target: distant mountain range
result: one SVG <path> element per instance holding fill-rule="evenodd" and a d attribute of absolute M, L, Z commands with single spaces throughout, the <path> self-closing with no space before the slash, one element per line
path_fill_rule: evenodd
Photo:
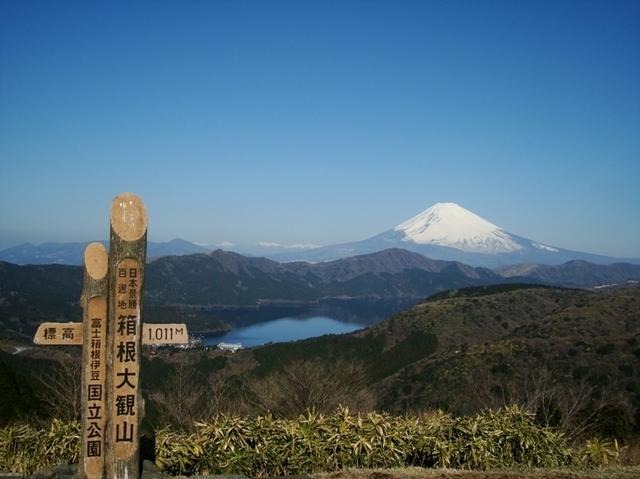
<path fill-rule="evenodd" d="M 205 304 L 253 304 L 289 301 L 295 302 L 314 301 L 325 298 L 387 298 L 410 297 L 420 298 L 442 290 L 459 287 L 486 284 L 503 281 L 499 275 L 487 269 L 470 267 L 461 263 L 431 260 L 421 255 L 400 249 L 391 249 L 375 253 L 316 264 L 302 262 L 280 263 L 264 258 L 254 258 L 220 250 L 208 254 L 161 258 L 148 265 L 148 299 L 155 303 Z"/>
<path fill-rule="evenodd" d="M 0 260 L 16 264 L 48 264 L 81 265 L 83 261 L 84 251 L 89 242 L 78 242 L 62 243 L 48 242 L 36 245 L 27 243 L 11 247 L 0 251 Z M 184 255 L 208 252 L 208 249 L 182 239 L 174 239 L 167 242 L 148 242 L 147 257 L 151 259 L 162 256 L 177 255 Z M 108 248 L 108 241 L 100 241 L 107 246 Z"/>
<path fill-rule="evenodd" d="M 593 263 L 606 264 L 624 261 L 634 263 L 640 263 L 640 259 L 622 259 L 568 250 L 544 244 L 540 242 L 524 238 L 508 232 L 455 203 L 438 203 L 391 229 L 364 240 L 292 252 L 270 254 L 270 258 L 282 261 L 306 261 L 319 262 L 374 252 L 390 248 L 400 248 L 419 253 L 431 258 L 452 261 L 459 261 L 473 266 L 496 267 L 524 263 L 536 263 L 558 265 L 573 260 L 581 260 Z"/>
<path fill-rule="evenodd" d="M 517 277 L 525 277 L 542 283 L 575 287 L 593 287 L 600 288 L 619 285 L 626 283 L 638 283 L 640 270 L 640 265 L 625 263 L 616 263 L 609 265 L 595 264 L 579 260 L 574 260 L 560 265 L 522 264 L 500 268 L 494 271 L 506 278 Z"/>
<path fill-rule="evenodd" d="M 225 307 L 257 307 L 261 305 L 278 305 L 313 306 L 325 300 L 358 299 L 420 299 L 438 291 L 503 281 L 500 276 L 490 270 L 469 267 L 460 263 L 429 260 L 421 255 L 398 249 L 393 249 L 372 254 L 319 264 L 301 263 L 280 263 L 264 258 L 253 258 L 219 250 L 206 254 L 162 257 L 148 264 L 145 277 L 146 317 L 148 321 L 180 321 L 189 319 L 171 317 L 171 312 L 208 311 Z M 78 266 L 56 265 L 17 265 L 0 261 L 0 337 L 29 337 L 41 321 L 71 321 L 80 318 L 79 301 L 82 285 L 82 268 Z"/>
<path fill-rule="evenodd" d="M 281 263 L 264 258 L 254 258 L 220 250 L 205 254 L 161 257 L 147 265 L 145 282 L 146 316 L 150 322 L 160 315 L 163 321 L 182 320 L 161 309 L 180 308 L 197 311 L 210 311 L 219 307 L 256 307 L 262 305 L 311 305 L 330 300 L 359 299 L 388 299 L 419 300 L 438 292 L 466 287 L 510 283 L 540 283 L 576 287 L 590 287 L 640 281 L 640 265 L 620 264 L 605 266 L 582 262 L 571 262 L 557 266 L 525 266 L 494 271 L 457 262 L 434 260 L 406 250 L 396 248 L 369 254 L 316 264 L 300 262 Z M 82 269 L 78 266 L 54 265 L 17 265 L 0 261 L 0 332 L 14 331 L 14 336 L 30 335 L 37 324 L 45 320 L 70 321 L 80 317 L 78 302 L 82 286 Z M 207 323 L 205 318 L 200 326 L 206 329 L 221 326 Z"/>
<path fill-rule="evenodd" d="M 303 261 L 317 263 L 377 252 L 392 248 L 399 248 L 418 253 L 435 260 L 456 261 L 478 267 L 496 268 L 524 264 L 559 265 L 569 261 L 578 260 L 597 264 L 626 263 L 640 264 L 640 258 L 617 258 L 569 250 L 548 245 L 512 234 L 455 203 L 438 203 L 391 229 L 365 240 L 326 246 L 311 244 L 281 244 L 273 242 L 260 242 L 255 244 L 223 242 L 217 246 L 247 256 L 268 258 L 280 262 Z M 18 264 L 58 264 L 81 265 L 86 243 L 44 243 L 37 245 L 28 243 L 0 250 L 0 260 Z M 148 242 L 148 260 L 164 256 L 176 256 L 211 252 L 211 247 L 201 246 L 182 239 L 176 239 L 162 243 Z"/>

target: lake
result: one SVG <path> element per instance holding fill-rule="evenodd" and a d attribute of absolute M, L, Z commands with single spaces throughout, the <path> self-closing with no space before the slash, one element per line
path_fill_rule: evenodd
<path fill-rule="evenodd" d="M 325 316 L 314 316 L 305 318 L 285 317 L 249 326 L 237 328 L 221 336 L 203 336 L 204 345 L 216 345 L 221 342 L 232 343 L 240 343 L 244 347 L 250 347 L 257 346 L 272 342 L 281 342 L 294 341 L 329 334 L 336 334 L 349 333 L 367 326 L 365 324 L 347 323 Z"/>
<path fill-rule="evenodd" d="M 221 342 L 230 343 L 239 343 L 245 348 L 271 343 L 294 341 L 330 334 L 346 334 L 370 326 L 415 303 L 417 300 L 360 301 L 344 301 L 326 302 L 312 310 L 302 311 L 298 309 L 287 311 L 286 309 L 265 307 L 253 312 L 244 311 L 238 312 L 228 311 L 220 315 L 233 326 L 232 330 L 222 335 L 205 335 L 201 338 L 206 346 L 214 346 Z"/>

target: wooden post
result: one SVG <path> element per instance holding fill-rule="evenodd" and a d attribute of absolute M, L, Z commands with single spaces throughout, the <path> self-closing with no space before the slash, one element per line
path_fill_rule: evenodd
<path fill-rule="evenodd" d="M 85 249 L 84 260 L 84 286 L 81 301 L 83 311 L 82 336 L 83 340 L 82 363 L 82 387 L 81 391 L 82 423 L 80 465 L 82 479 L 102 479 L 104 474 L 105 437 L 107 413 L 106 409 L 107 335 L 108 256 L 102 243 L 92 243 Z"/>
<path fill-rule="evenodd" d="M 144 411 L 140 387 L 141 323 L 144 274 L 146 254 L 147 215 L 141 199 L 133 194 L 125 193 L 114 198 L 111 209 L 111 222 L 109 265 L 108 358 L 112 370 L 108 375 L 107 389 L 111 392 L 106 399 L 109 418 L 107 441 L 106 470 L 108 479 L 138 479 L 140 475 L 140 425 Z"/>
<path fill-rule="evenodd" d="M 47 322 L 40 325 L 34 337 L 34 343 L 40 345 L 82 345 L 82 429 L 80 463 L 81 479 L 104 479 L 105 473 L 108 479 L 139 479 L 140 426 L 144 411 L 140 386 L 141 344 L 155 345 L 188 344 L 187 324 L 178 323 L 164 324 L 142 324 L 142 305 L 146 248 L 147 217 L 144 206 L 139 197 L 128 192 L 113 199 L 111 210 L 110 254 L 101 243 L 92 243 L 85 250 L 84 286 L 81 301 L 83 312 L 83 323 L 70 322 L 66 323 Z"/>

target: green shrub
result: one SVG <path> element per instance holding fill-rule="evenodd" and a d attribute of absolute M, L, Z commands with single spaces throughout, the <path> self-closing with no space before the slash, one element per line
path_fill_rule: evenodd
<path fill-rule="evenodd" d="M 620 450 L 617 440 L 612 441 L 605 441 L 597 439 L 593 439 L 586 442 L 581 455 L 581 461 L 585 466 L 592 467 L 603 467 L 612 464 L 619 464 Z"/>
<path fill-rule="evenodd" d="M 199 424 L 196 434 L 179 434 L 166 430 L 159 431 L 156 440 L 156 461 L 159 468 L 174 474 L 204 474 L 237 473 L 252 476 L 273 476 L 331 471 L 349 468 L 385 468 L 411 466 L 480 469 L 518 466 L 539 467 L 558 467 L 573 463 L 572 453 L 561 434 L 538 426 L 533 421 L 533 416 L 515 407 L 495 411 L 489 411 L 473 417 L 454 418 L 443 413 L 420 417 L 397 417 L 375 413 L 352 415 L 345 408 L 327 416 L 311 412 L 296 419 L 276 419 L 270 416 L 247 418 L 219 416 L 210 424 Z"/>
<path fill-rule="evenodd" d="M 26 425 L 0 428 L 0 470 L 29 474 L 41 468 L 54 466 L 61 463 L 78 463 L 79 451 L 80 427 L 78 422 L 66 423 L 55 419 L 48 430 L 38 430 Z"/>
<path fill-rule="evenodd" d="M 409 466 L 481 469 L 519 466 L 536 467 L 560 467 L 575 463 L 574 456 L 561 433 L 534 424 L 533 416 L 516 406 L 466 417 L 455 417 L 438 411 L 422 416 L 394 416 L 379 413 L 351 414 L 345 407 L 328 416 L 312 412 L 294 419 L 277 419 L 270 415 L 248 418 L 219 415 L 212 423 L 198 424 L 195 433 L 176 432 L 165 428 L 156 432 L 155 452 L 157 465 L 164 471 L 174 474 L 240 473 L 249 476 L 273 476 L 333 471 L 348 468 L 387 468 Z M 31 474 L 38 469 L 64 463 L 78 462 L 79 444 L 79 424 L 54 421 L 46 431 L 26 426 L 0 428 L 0 470 Z"/>

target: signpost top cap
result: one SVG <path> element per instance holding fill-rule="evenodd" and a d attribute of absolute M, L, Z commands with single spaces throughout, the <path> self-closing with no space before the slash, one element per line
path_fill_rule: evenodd
<path fill-rule="evenodd" d="M 93 242 L 86 247 L 84 254 L 84 258 L 85 268 L 90 277 L 96 280 L 104 278 L 108 270 L 108 254 L 104 245 L 98 242 Z"/>
<path fill-rule="evenodd" d="M 142 201 L 138 196 L 131 193 L 124 193 L 115 197 L 112 203 L 111 210 L 111 225 L 116 234 L 125 241 L 134 241 L 140 239 L 145 233 L 147 229 L 147 217 L 146 210 Z"/>

